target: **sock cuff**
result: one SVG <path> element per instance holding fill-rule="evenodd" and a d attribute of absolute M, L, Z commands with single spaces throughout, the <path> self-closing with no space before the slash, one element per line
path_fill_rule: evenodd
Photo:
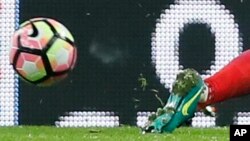
<path fill-rule="evenodd" d="M 204 86 L 205 84 L 203 92 L 201 93 L 199 103 L 205 103 L 208 99 L 209 92 L 209 88 L 207 84 L 205 82 Z"/>

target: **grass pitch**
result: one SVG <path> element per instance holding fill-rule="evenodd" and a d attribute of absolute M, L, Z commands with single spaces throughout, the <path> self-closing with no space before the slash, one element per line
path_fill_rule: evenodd
<path fill-rule="evenodd" d="M 18 126 L 14 127 L 0 127 L 0 141 L 229 141 L 229 128 L 199 128 L 181 127 L 176 130 L 171 134 L 141 134 L 140 129 L 136 127 L 126 126 L 119 127 L 113 128 L 58 128 L 51 126 Z"/>

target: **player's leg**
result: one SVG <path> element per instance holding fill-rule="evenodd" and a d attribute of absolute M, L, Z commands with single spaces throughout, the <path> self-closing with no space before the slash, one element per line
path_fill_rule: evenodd
<path fill-rule="evenodd" d="M 234 97 L 238 97 L 243 95 L 250 94 L 250 50 L 248 50 L 239 55 L 238 57 L 232 60 L 229 64 L 224 67 L 218 72 L 212 76 L 206 79 L 205 78 L 205 82 L 203 86 L 205 89 L 200 93 L 199 106 L 203 106 L 204 107 L 208 105 L 220 102 Z M 197 106 L 197 102 L 196 101 L 192 102 L 192 98 L 194 98 L 196 94 L 192 93 L 192 89 L 190 89 L 190 91 L 184 98 L 182 101 L 183 105 L 182 103 L 178 108 L 179 109 L 172 118 L 169 122 L 167 126 L 166 124 L 165 130 L 169 132 L 173 131 L 174 129 L 191 117 L 184 114 L 183 115 L 183 111 L 185 111 L 185 106 L 181 106 L 184 105 L 189 105 L 191 102 L 193 107 Z M 195 112 L 194 108 L 190 108 L 190 114 L 194 113 Z"/>
<path fill-rule="evenodd" d="M 205 80 L 204 90 L 200 95 L 200 101 L 199 106 L 206 107 L 204 106 L 220 102 L 234 97 L 238 97 L 243 95 L 250 94 L 250 50 L 248 50 L 239 55 L 238 57 L 234 59 L 227 65 L 221 69 L 221 70 Z M 165 127 L 165 131 L 170 132 L 171 132 L 177 127 L 188 119 L 192 117 L 191 116 L 183 113 L 183 111 L 187 108 L 183 105 L 190 105 L 190 102 L 193 107 L 197 106 L 197 102 L 191 99 L 195 99 L 196 94 L 192 93 L 192 89 L 190 89 L 190 91 L 183 99 L 177 111 L 169 122 Z M 190 114 L 195 113 L 194 108 L 190 108 Z"/>
<path fill-rule="evenodd" d="M 170 118 L 168 113 L 162 115 L 154 120 L 155 125 L 159 125 L 161 132 L 171 132 L 180 125 L 187 120 L 192 117 L 196 109 L 199 101 L 199 106 L 204 106 L 220 102 L 231 98 L 236 97 L 250 93 L 250 61 L 249 63 L 250 57 L 250 50 L 244 52 L 232 61 L 222 69 L 218 72 L 209 78 L 205 79 L 205 84 L 201 79 L 201 83 L 197 83 L 191 87 L 188 85 L 191 81 L 186 81 L 183 76 L 178 78 L 178 75 L 176 81 L 182 85 L 173 85 L 173 87 L 178 86 L 176 90 L 171 95 L 166 105 L 167 108 L 174 109 L 174 114 L 171 113 Z M 180 95 L 179 91 L 185 91 L 185 95 Z M 182 97 L 177 99 L 174 98 L 180 96 Z M 172 108 L 171 105 L 175 105 Z"/>
<path fill-rule="evenodd" d="M 204 107 L 204 106 L 220 102 L 234 97 L 238 97 L 242 95 L 250 94 L 250 50 L 247 50 L 234 59 L 227 65 L 218 72 L 214 74 L 214 75 L 206 79 L 205 80 L 205 84 L 206 83 L 209 89 L 207 95 L 200 104 L 200 106 Z"/>

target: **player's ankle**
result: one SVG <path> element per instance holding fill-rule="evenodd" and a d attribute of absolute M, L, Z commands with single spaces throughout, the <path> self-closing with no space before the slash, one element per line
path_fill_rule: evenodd
<path fill-rule="evenodd" d="M 201 93 L 199 103 L 206 103 L 206 102 L 208 99 L 209 92 L 209 88 L 205 83 L 204 86 L 205 84 L 203 92 Z"/>

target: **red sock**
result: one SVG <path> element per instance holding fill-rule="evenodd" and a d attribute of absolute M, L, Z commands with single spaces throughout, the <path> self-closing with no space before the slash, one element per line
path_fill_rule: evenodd
<path fill-rule="evenodd" d="M 242 95 L 250 94 L 250 50 L 247 50 L 234 59 L 227 65 L 218 72 L 216 73 L 212 76 L 206 79 L 205 80 L 205 81 L 209 88 L 209 92 L 208 97 L 206 102 L 201 104 L 202 105 L 208 105 L 220 102 L 234 97 L 238 97 Z"/>

